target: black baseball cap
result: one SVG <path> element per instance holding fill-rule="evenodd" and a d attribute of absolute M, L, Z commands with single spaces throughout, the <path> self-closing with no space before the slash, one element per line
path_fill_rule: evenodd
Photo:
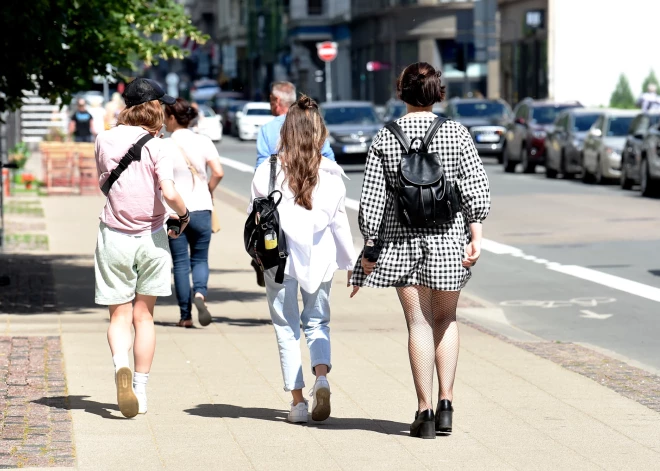
<path fill-rule="evenodd" d="M 155 100 L 158 100 L 163 103 L 168 105 L 172 105 L 176 103 L 176 99 L 166 94 L 160 85 L 155 80 L 144 78 L 136 78 L 126 86 L 124 93 L 122 95 L 127 108 Z"/>

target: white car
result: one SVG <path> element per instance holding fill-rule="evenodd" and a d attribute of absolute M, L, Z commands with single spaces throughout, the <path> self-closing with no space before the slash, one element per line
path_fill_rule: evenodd
<path fill-rule="evenodd" d="M 199 117 L 196 130 L 199 134 L 207 136 L 214 142 L 221 142 L 223 135 L 222 117 L 217 114 L 209 107 L 205 105 L 199 105 Z"/>
<path fill-rule="evenodd" d="M 236 113 L 236 118 L 239 140 L 256 140 L 260 127 L 273 120 L 274 116 L 272 115 L 269 103 L 261 102 L 251 102 L 244 105 L 241 111 Z"/>

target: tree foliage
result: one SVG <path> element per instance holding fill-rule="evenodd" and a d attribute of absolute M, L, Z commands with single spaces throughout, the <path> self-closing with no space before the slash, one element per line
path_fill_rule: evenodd
<path fill-rule="evenodd" d="M 631 109 L 636 107 L 635 103 L 635 99 L 632 93 L 628 80 L 624 74 L 621 74 L 615 89 L 610 98 L 610 107 L 622 109 Z"/>
<path fill-rule="evenodd" d="M 0 112 L 21 107 L 24 91 L 34 91 L 53 102 L 60 98 L 66 103 L 70 101 L 72 93 L 91 88 L 93 77 L 99 75 L 120 77 L 120 71 L 135 70 L 137 60 L 149 64 L 157 62 L 158 58 L 184 58 L 184 53 L 177 40 L 188 37 L 202 44 L 207 39 L 192 24 L 182 6 L 171 0 L 17 0 L 3 2 L 0 18 L 0 34 L 3 46 L 0 50 L 0 61 L 3 70 L 0 74 Z M 105 65 L 110 65 L 109 74 Z"/>
<path fill-rule="evenodd" d="M 658 88 L 656 89 L 660 89 L 660 84 L 653 70 L 650 70 L 649 74 L 644 81 L 642 85 L 642 93 L 646 93 L 647 91 L 648 85 L 653 84 Z"/>

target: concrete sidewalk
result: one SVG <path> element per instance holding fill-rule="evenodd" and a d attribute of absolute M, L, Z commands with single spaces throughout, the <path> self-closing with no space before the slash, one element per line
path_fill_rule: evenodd
<path fill-rule="evenodd" d="M 94 197 L 53 197 L 43 198 L 58 307 L 63 312 L 39 315 L 1 315 L 5 336 L 42 335 L 61 336 L 67 397 L 62 400 L 72 417 L 76 464 L 79 469 L 127 470 L 138 469 L 210 470 L 277 469 L 415 470 L 420 469 L 657 469 L 660 462 L 660 414 L 568 369 L 467 325 L 461 325 L 461 353 L 455 389 L 454 434 L 431 441 L 408 438 L 407 431 L 417 405 L 408 361 L 406 327 L 395 290 L 363 290 L 350 301 L 344 271 L 336 274 L 332 302 L 333 371 L 330 376 L 333 410 L 329 421 L 297 427 L 284 421 L 291 396 L 283 390 L 277 348 L 263 289 L 257 287 L 241 242 L 245 213 L 235 208 L 241 203 L 227 197 L 218 202 L 224 229 L 213 237 L 210 258 L 211 270 L 209 304 L 215 321 L 210 327 L 184 330 L 173 326 L 179 314 L 173 297 L 160 300 L 156 309 L 158 347 L 148 387 L 149 413 L 132 420 L 123 420 L 115 404 L 112 362 L 106 340 L 107 311 L 93 305 L 93 256 L 98 214 L 104 200 Z M 497 312 L 486 307 L 471 307 L 461 313 L 484 319 Z M 305 370 L 308 388 L 312 387 L 312 375 Z M 304 346 L 304 362 L 309 360 Z"/>

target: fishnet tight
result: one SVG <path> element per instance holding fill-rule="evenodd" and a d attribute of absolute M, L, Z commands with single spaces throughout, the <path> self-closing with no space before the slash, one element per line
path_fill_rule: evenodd
<path fill-rule="evenodd" d="M 440 291 L 421 286 L 409 286 L 396 289 L 406 317 L 409 334 L 408 348 L 413 377 L 418 399 L 418 411 L 433 409 L 432 399 L 434 364 L 437 370 L 439 385 L 439 401 L 444 399 L 453 400 L 453 387 L 459 351 L 459 334 L 456 319 L 456 308 L 461 291 Z"/>

